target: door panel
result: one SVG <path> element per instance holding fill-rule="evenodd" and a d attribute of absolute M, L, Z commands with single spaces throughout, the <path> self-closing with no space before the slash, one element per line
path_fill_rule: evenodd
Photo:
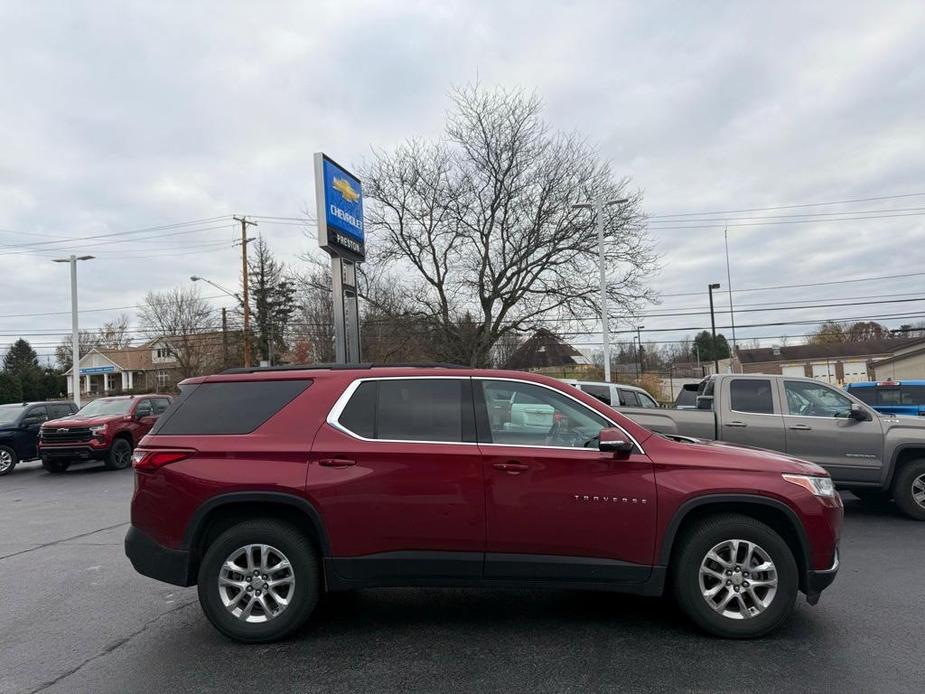
<path fill-rule="evenodd" d="M 656 501 L 654 474 L 650 460 L 639 451 L 622 458 L 597 450 L 595 440 L 601 429 L 613 424 L 578 401 L 553 388 L 510 380 L 474 379 L 474 392 L 479 439 L 484 465 L 486 512 L 486 578 L 512 578 L 608 580 L 645 580 L 653 557 Z M 547 431 L 536 431 L 514 421 L 499 420 L 490 416 L 490 403 L 505 398 L 522 398 L 542 403 L 554 413 Z"/>
<path fill-rule="evenodd" d="M 780 451 L 786 451 L 786 439 L 784 433 L 784 424 L 778 395 L 771 380 L 766 378 L 743 378 L 726 379 L 723 384 L 722 402 L 724 403 L 718 438 L 729 443 L 746 445 Z"/>
<path fill-rule="evenodd" d="M 616 459 L 612 454 L 591 450 L 548 449 L 501 445 L 481 445 L 486 479 L 487 552 L 591 557 L 604 558 L 647 565 L 652 561 L 656 509 L 654 474 L 649 459 L 638 453 L 624 459 Z M 526 466 L 524 471 L 507 471 L 504 466 Z"/>
<path fill-rule="evenodd" d="M 883 437 L 880 419 L 875 414 L 870 421 L 858 421 L 836 414 L 842 414 L 851 407 L 852 401 L 836 389 L 821 383 L 784 380 L 782 386 L 787 413 L 785 417 L 787 450 L 790 455 L 812 461 L 829 469 L 835 479 L 843 481 L 875 481 L 879 479 L 882 465 Z"/>

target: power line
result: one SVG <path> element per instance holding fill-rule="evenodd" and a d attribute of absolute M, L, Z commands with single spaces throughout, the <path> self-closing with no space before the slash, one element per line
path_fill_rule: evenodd
<path fill-rule="evenodd" d="M 832 281 L 797 284 L 767 286 L 763 287 L 741 288 L 733 290 L 735 294 L 747 292 L 811 287 L 847 284 L 861 282 L 913 277 L 925 275 L 925 272 L 902 273 L 901 274 Z M 696 292 L 690 292 L 670 293 L 662 294 L 663 297 L 676 296 L 702 296 L 705 292 L 700 291 Z"/>
<path fill-rule="evenodd" d="M 742 222 L 728 221 L 728 227 L 740 227 L 763 226 L 769 225 L 823 223 L 870 220 L 894 218 L 925 216 L 925 212 L 916 213 L 888 214 L 879 215 L 822 219 L 806 219 L 771 221 Z M 715 223 L 699 225 L 695 223 L 709 220 L 691 220 L 692 224 L 681 226 L 655 226 L 650 228 L 657 231 L 693 229 L 705 229 L 716 228 L 726 220 L 719 220 Z"/>
<path fill-rule="evenodd" d="M 657 219 L 675 217 L 700 216 L 707 215 L 719 215 L 792 209 L 855 203 L 925 196 L 925 192 L 913 193 L 871 197 L 825 202 L 806 203 L 756 208 L 750 208 L 734 210 L 723 210 L 711 212 L 694 212 L 654 215 L 650 215 L 648 219 Z"/>

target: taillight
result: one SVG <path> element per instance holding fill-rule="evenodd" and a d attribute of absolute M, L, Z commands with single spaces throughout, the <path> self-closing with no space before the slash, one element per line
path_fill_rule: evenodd
<path fill-rule="evenodd" d="M 139 471 L 153 471 L 162 467 L 188 458 L 195 454 L 195 450 L 153 450 L 137 449 L 133 452 L 132 459 L 133 468 Z"/>

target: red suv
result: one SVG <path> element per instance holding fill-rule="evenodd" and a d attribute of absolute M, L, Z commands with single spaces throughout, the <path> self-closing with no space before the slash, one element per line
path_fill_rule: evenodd
<path fill-rule="evenodd" d="M 91 460 L 102 461 L 109 469 L 122 469 L 130 466 L 133 448 L 151 429 L 161 414 L 166 411 L 173 399 L 167 395 L 150 395 L 105 397 L 91 401 L 76 413 L 66 417 L 45 422 L 39 431 L 38 450 L 44 468 L 51 473 L 63 473 L 72 462 Z"/>
<path fill-rule="evenodd" d="M 670 586 L 683 610 L 705 630 L 726 637 L 754 637 L 771 631 L 789 615 L 800 590 L 812 605 L 835 577 L 843 507 L 827 473 L 818 466 L 772 452 L 653 434 L 589 395 L 551 378 L 527 373 L 442 367 L 354 367 L 240 370 L 184 381 L 179 399 L 133 453 L 136 481 L 125 551 L 139 573 L 180 586 L 197 584 L 202 609 L 224 635 L 246 642 L 266 642 L 290 634 L 307 620 L 322 592 L 382 586 L 518 586 L 607 590 L 655 596 Z"/>

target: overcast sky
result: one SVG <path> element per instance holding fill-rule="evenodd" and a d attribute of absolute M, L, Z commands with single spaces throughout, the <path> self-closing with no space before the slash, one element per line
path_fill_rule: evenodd
<path fill-rule="evenodd" d="M 0 4 L 0 86 L 0 348 L 25 333 L 45 356 L 69 329 L 69 315 L 19 316 L 69 310 L 67 269 L 49 259 L 73 252 L 98 256 L 80 267 L 81 309 L 133 306 L 146 292 L 181 285 L 194 273 L 234 288 L 241 268 L 230 225 L 187 234 L 173 228 L 158 241 L 147 234 L 69 243 L 62 240 L 233 214 L 292 217 L 313 206 L 312 153 L 321 149 L 349 166 L 408 137 L 440 135 L 451 86 L 472 81 L 534 90 L 544 99 L 552 126 L 584 133 L 644 194 L 653 236 L 663 256 L 663 271 L 651 281 L 665 297 L 655 313 L 705 307 L 708 282 L 726 282 L 721 221 L 746 216 L 726 212 L 682 230 L 657 215 L 746 209 L 900 195 L 908 196 L 846 205 L 747 213 L 753 216 L 875 211 L 875 219 L 729 227 L 733 287 L 739 289 L 925 272 L 925 8 L 921 1 L 779 3 L 449 2 L 138 3 L 59 1 Z M 735 294 L 736 305 L 878 296 L 925 297 L 925 273 L 908 278 Z M 737 313 L 739 325 L 818 318 L 925 313 L 925 301 L 827 309 Z M 262 222 L 259 229 L 282 258 L 293 263 L 312 246 L 297 227 Z M 710 326 L 708 316 L 648 317 L 646 328 Z M 740 329 L 737 336 L 799 335 L 812 325 Z M 95 327 L 121 310 L 84 312 L 82 326 Z M 651 332 L 649 339 L 670 340 L 687 333 Z"/>

